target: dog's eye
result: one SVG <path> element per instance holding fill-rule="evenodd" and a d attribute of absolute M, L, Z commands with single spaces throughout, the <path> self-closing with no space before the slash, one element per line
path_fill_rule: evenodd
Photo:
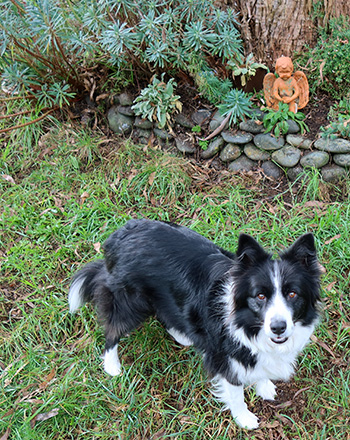
<path fill-rule="evenodd" d="M 266 299 L 266 296 L 263 294 L 261 293 L 257 295 L 257 298 L 262 301 Z"/>
<path fill-rule="evenodd" d="M 289 292 L 288 297 L 291 299 L 295 298 L 297 295 L 298 294 L 294 291 L 290 291 L 292 292 Z"/>

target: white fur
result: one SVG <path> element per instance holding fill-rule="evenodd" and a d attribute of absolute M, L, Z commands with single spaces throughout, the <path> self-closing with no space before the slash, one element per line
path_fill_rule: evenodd
<path fill-rule="evenodd" d="M 236 422 L 240 427 L 248 429 L 255 429 L 260 425 L 257 417 L 253 413 L 249 411 L 245 402 L 244 401 L 244 390 L 243 386 L 234 386 L 221 376 L 217 374 L 212 381 L 213 387 L 212 393 L 222 402 L 226 405 L 224 409 L 229 409 Z"/>
<path fill-rule="evenodd" d="M 269 303 L 268 308 L 266 312 L 264 323 L 264 330 L 267 336 L 271 338 L 276 338 L 276 336 L 271 330 L 271 325 L 274 320 L 284 320 L 287 326 L 283 336 L 288 338 L 293 332 L 294 325 L 292 317 L 292 310 L 288 306 L 285 299 L 282 294 L 281 282 L 281 278 L 280 273 L 278 267 L 278 263 L 279 262 L 275 261 L 273 274 L 272 272 L 270 276 L 273 282 L 274 286 L 274 295 Z"/>
<path fill-rule="evenodd" d="M 69 304 L 69 308 L 71 313 L 75 313 L 83 304 L 82 296 L 81 295 L 80 291 L 83 284 L 84 284 L 85 278 L 79 278 L 73 282 L 70 288 L 68 296 Z"/>
<path fill-rule="evenodd" d="M 104 358 L 104 369 L 108 374 L 112 376 L 116 376 L 121 374 L 121 366 L 118 354 L 118 344 L 115 345 L 115 346 L 110 349 L 105 351 Z"/>
<path fill-rule="evenodd" d="M 167 329 L 167 331 L 175 340 L 175 341 L 184 346 L 189 346 L 193 344 L 193 343 L 186 335 L 182 333 L 177 331 L 175 328 L 170 328 L 172 329 Z"/>
<path fill-rule="evenodd" d="M 274 399 L 276 395 L 276 387 L 270 380 L 266 379 L 259 381 L 256 384 L 255 391 L 256 389 L 256 394 L 265 400 L 274 400 Z"/>

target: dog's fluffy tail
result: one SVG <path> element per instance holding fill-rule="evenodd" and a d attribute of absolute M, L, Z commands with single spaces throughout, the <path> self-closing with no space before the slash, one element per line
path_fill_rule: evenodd
<path fill-rule="evenodd" d="M 79 271 L 77 273 L 74 277 L 68 294 L 69 308 L 71 313 L 74 313 L 87 302 L 90 302 L 93 298 L 94 293 L 99 286 L 106 275 L 105 272 L 105 265 L 104 260 L 98 260 L 88 264 Z"/>

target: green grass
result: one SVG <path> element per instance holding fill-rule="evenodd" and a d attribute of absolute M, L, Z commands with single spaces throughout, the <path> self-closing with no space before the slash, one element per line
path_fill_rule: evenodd
<path fill-rule="evenodd" d="M 186 439 L 266 439 L 275 438 L 298 439 L 344 439 L 350 420 L 349 396 L 350 302 L 348 294 L 350 258 L 349 244 L 350 203 L 346 197 L 336 201 L 349 188 L 347 183 L 338 188 L 325 186 L 316 174 L 310 175 L 307 183 L 287 186 L 274 197 L 265 185 L 222 172 L 220 185 L 208 181 L 208 172 L 181 158 L 174 157 L 148 147 L 106 141 L 103 137 L 56 124 L 48 134 L 35 136 L 27 131 L 25 137 L 7 138 L 0 149 L 0 174 L 11 176 L 15 183 L 0 178 L 0 251 L 1 255 L 0 336 L 0 434 L 11 439 Z M 101 257 L 98 244 L 130 217 L 142 217 L 176 221 L 197 231 L 228 249 L 235 250 L 239 232 L 249 233 L 275 253 L 287 246 L 304 232 L 311 231 L 315 234 L 320 260 L 327 270 L 323 278 L 324 318 L 315 339 L 300 357 L 300 366 L 290 384 L 279 384 L 279 407 L 274 407 L 256 397 L 253 391 L 247 391 L 249 406 L 262 418 L 262 429 L 249 433 L 236 427 L 228 412 L 221 412 L 221 406 L 211 395 L 200 357 L 193 348 L 182 348 L 169 337 L 158 322 L 151 320 L 121 342 L 122 377 L 110 378 L 102 370 L 103 335 L 90 305 L 73 317 L 68 313 L 67 292 L 71 275 L 86 262 Z"/>

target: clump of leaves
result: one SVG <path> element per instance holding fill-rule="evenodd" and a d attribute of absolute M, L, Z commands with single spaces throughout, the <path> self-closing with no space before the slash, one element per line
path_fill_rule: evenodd
<path fill-rule="evenodd" d="M 268 109 L 263 119 L 263 123 L 265 128 L 265 133 L 273 131 L 275 136 L 278 137 L 287 133 L 289 128 L 288 121 L 289 120 L 295 121 L 298 125 L 302 133 L 309 130 L 307 126 L 304 121 L 305 117 L 304 113 L 300 112 L 294 113 L 289 110 L 289 105 L 280 101 L 278 110 Z"/>
<path fill-rule="evenodd" d="M 237 89 L 232 89 L 224 98 L 222 104 L 219 105 L 218 108 L 221 115 L 229 118 L 228 121 L 229 125 L 235 125 L 236 123 L 245 119 L 245 117 L 251 117 L 253 111 L 252 107 L 252 103 L 248 94 L 242 91 Z"/>
<path fill-rule="evenodd" d="M 323 137 L 333 138 L 339 137 L 346 138 L 350 138 L 350 100 L 346 99 L 341 99 L 338 103 L 331 107 L 330 111 L 328 116 L 331 122 L 327 127 L 321 127 L 320 129 Z"/>
<path fill-rule="evenodd" d="M 160 81 L 155 75 L 152 80 L 151 84 L 142 90 L 140 95 L 134 100 L 134 104 L 132 107 L 136 115 L 140 115 L 141 117 L 158 123 L 159 128 L 164 128 L 166 124 L 170 122 L 172 114 L 182 110 L 182 103 L 179 101 L 180 95 L 174 95 L 174 88 L 177 85 L 172 77 L 167 83 L 164 80 L 165 73 L 163 73 Z"/>
<path fill-rule="evenodd" d="M 30 98 L 36 107 L 61 106 L 72 101 L 72 97 L 88 92 L 92 97 L 97 86 L 89 67 L 94 66 L 94 71 L 107 67 L 112 74 L 115 82 L 118 82 L 118 73 L 124 77 L 126 72 L 143 71 L 155 70 L 157 74 L 172 69 L 180 69 L 192 74 L 194 66 L 213 59 L 224 62 L 240 54 L 243 49 L 235 13 L 230 7 L 224 10 L 213 7 L 212 0 L 155 0 L 151 2 L 140 0 L 118 0 L 63 2 L 59 0 L 3 0 L 0 10 L 0 81 L 7 92 Z M 219 92 L 208 83 L 216 81 L 216 74 L 206 80 L 208 92 L 213 101 L 219 102 L 219 97 L 228 93 L 229 85 L 225 80 Z M 165 118 L 159 112 L 159 117 L 162 126 Z"/>
<path fill-rule="evenodd" d="M 254 57 L 252 53 L 250 53 L 245 60 L 243 55 L 239 54 L 233 59 L 228 60 L 227 64 L 232 70 L 232 74 L 233 78 L 238 76 L 240 78 L 242 87 L 244 87 L 249 79 L 255 75 L 258 68 L 262 68 L 263 69 L 268 70 L 267 66 L 261 63 L 254 62 Z"/>

